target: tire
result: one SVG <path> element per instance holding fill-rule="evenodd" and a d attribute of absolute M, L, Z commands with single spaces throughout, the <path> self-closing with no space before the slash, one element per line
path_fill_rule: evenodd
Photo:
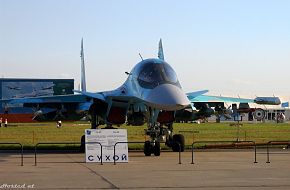
<path fill-rule="evenodd" d="M 151 156 L 151 145 L 150 141 L 145 141 L 144 146 L 144 152 L 145 156 Z"/>
<path fill-rule="evenodd" d="M 173 143 L 173 139 L 172 136 L 169 136 L 168 139 L 166 139 L 165 145 L 171 148 Z"/>
<path fill-rule="evenodd" d="M 172 150 L 175 152 L 179 152 L 179 148 L 180 148 L 180 152 L 184 152 L 185 142 L 184 136 L 180 134 L 175 134 L 177 135 L 173 135 L 173 139 Z"/>
<path fill-rule="evenodd" d="M 161 142 L 157 141 L 156 140 L 155 145 L 153 148 L 153 154 L 156 156 L 160 156 L 160 143 Z"/>
<path fill-rule="evenodd" d="M 81 140 L 80 151 L 81 153 L 85 153 L 85 135 L 82 135 Z"/>

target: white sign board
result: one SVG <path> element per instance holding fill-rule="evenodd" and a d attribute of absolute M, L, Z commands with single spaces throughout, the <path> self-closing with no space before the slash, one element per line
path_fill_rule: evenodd
<path fill-rule="evenodd" d="M 114 158 L 116 162 L 128 162 L 128 144 L 126 143 L 119 143 L 116 145 L 115 152 L 115 158 L 114 155 L 114 145 L 118 142 L 127 142 L 127 130 L 125 129 L 86 129 L 85 131 L 86 153 L 86 162 L 101 162 L 101 158 L 103 163 L 104 162 L 114 162 Z M 100 143 L 102 146 L 102 157 L 101 154 L 101 148 Z"/>

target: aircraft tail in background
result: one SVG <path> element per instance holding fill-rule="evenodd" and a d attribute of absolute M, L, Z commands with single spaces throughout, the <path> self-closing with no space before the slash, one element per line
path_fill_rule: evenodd
<path fill-rule="evenodd" d="M 162 44 L 162 39 L 160 39 L 159 43 L 158 54 L 158 58 L 162 60 L 164 60 L 164 56 Z"/>
<path fill-rule="evenodd" d="M 81 51 L 80 55 L 81 59 L 81 88 L 80 90 L 84 92 L 86 92 L 86 81 L 85 70 L 84 55 L 83 43 L 83 39 L 82 37 L 81 44 Z"/>

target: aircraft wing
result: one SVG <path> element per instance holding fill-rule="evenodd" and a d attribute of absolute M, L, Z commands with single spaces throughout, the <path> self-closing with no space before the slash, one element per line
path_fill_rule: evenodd
<path fill-rule="evenodd" d="M 74 91 L 81 94 L 62 95 L 50 96 L 29 97 L 25 98 L 15 98 L 3 100 L 0 100 L 0 103 L 17 104 L 22 104 L 20 103 L 27 104 L 34 104 L 59 103 L 84 103 L 89 102 L 88 99 L 97 99 L 105 102 L 108 98 L 114 99 L 115 98 L 117 99 L 130 100 L 130 96 L 119 96 L 118 94 L 114 94 L 114 92 L 96 92 L 98 93 L 89 92 L 75 91 L 77 90 Z"/>
<path fill-rule="evenodd" d="M 103 92 L 97 93 L 87 92 L 74 90 L 74 92 L 80 93 L 80 95 L 81 95 L 92 98 L 98 99 L 104 101 L 105 101 L 105 98 L 103 94 L 101 93 Z"/>
<path fill-rule="evenodd" d="M 140 100 L 130 96 L 122 95 L 117 91 L 112 91 L 100 92 L 94 93 L 92 92 L 74 91 L 81 94 L 62 95 L 52 96 L 41 96 L 37 97 L 21 98 L 17 98 L 2 100 L 0 100 L 0 104 L 16 104 L 33 105 L 31 104 L 47 105 L 51 106 L 63 104 L 70 104 L 77 105 L 79 109 L 84 111 L 88 111 L 93 102 L 92 100 L 97 100 L 105 102 L 116 101 L 118 102 L 127 104 L 128 103 L 134 104 L 135 103 L 140 103 Z"/>
<path fill-rule="evenodd" d="M 139 103 L 142 101 L 133 96 L 127 95 L 123 95 L 121 91 L 118 88 L 117 90 L 101 92 L 98 93 L 86 92 L 74 90 L 74 92 L 80 93 L 82 95 L 91 98 L 101 100 L 105 102 L 107 102 L 111 100 L 114 101 L 120 101 L 125 103 L 126 102 L 135 103 Z"/>
<path fill-rule="evenodd" d="M 215 96 L 200 94 L 196 94 L 196 96 L 192 96 L 193 93 L 188 93 L 187 95 L 189 100 L 193 103 L 199 102 L 208 103 L 230 102 L 247 103 L 253 103 L 267 105 L 278 105 L 282 103 L 278 97 L 257 97 L 254 99 L 239 98 L 229 97 L 219 96 Z M 202 91 L 197 91 L 200 92 L 204 92 Z"/>
<path fill-rule="evenodd" d="M 193 98 L 189 99 L 192 102 L 231 102 L 248 103 L 255 103 L 254 100 L 254 99 L 235 98 L 231 97 L 214 96 L 207 95 L 199 95 L 201 96 L 197 96 Z"/>

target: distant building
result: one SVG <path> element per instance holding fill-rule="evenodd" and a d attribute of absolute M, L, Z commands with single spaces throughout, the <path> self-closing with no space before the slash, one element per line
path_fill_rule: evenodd
<path fill-rule="evenodd" d="M 45 96 L 62 95 L 73 94 L 74 84 L 74 79 L 35 79 L 13 78 L 0 78 L 0 99 L 23 98 Z M 0 115 L 3 119 L 7 118 L 9 122 L 31 122 L 34 114 L 35 110 L 31 108 L 25 108 L 20 104 L 15 105 L 15 104 L 8 105 L 4 104 L 0 105 Z"/>
<path fill-rule="evenodd" d="M 271 109 L 265 110 L 266 114 L 265 117 L 265 121 L 277 121 L 278 116 L 281 112 L 282 113 L 285 115 L 285 121 L 290 121 L 290 109 L 282 108 L 278 108 L 280 109 Z"/>

